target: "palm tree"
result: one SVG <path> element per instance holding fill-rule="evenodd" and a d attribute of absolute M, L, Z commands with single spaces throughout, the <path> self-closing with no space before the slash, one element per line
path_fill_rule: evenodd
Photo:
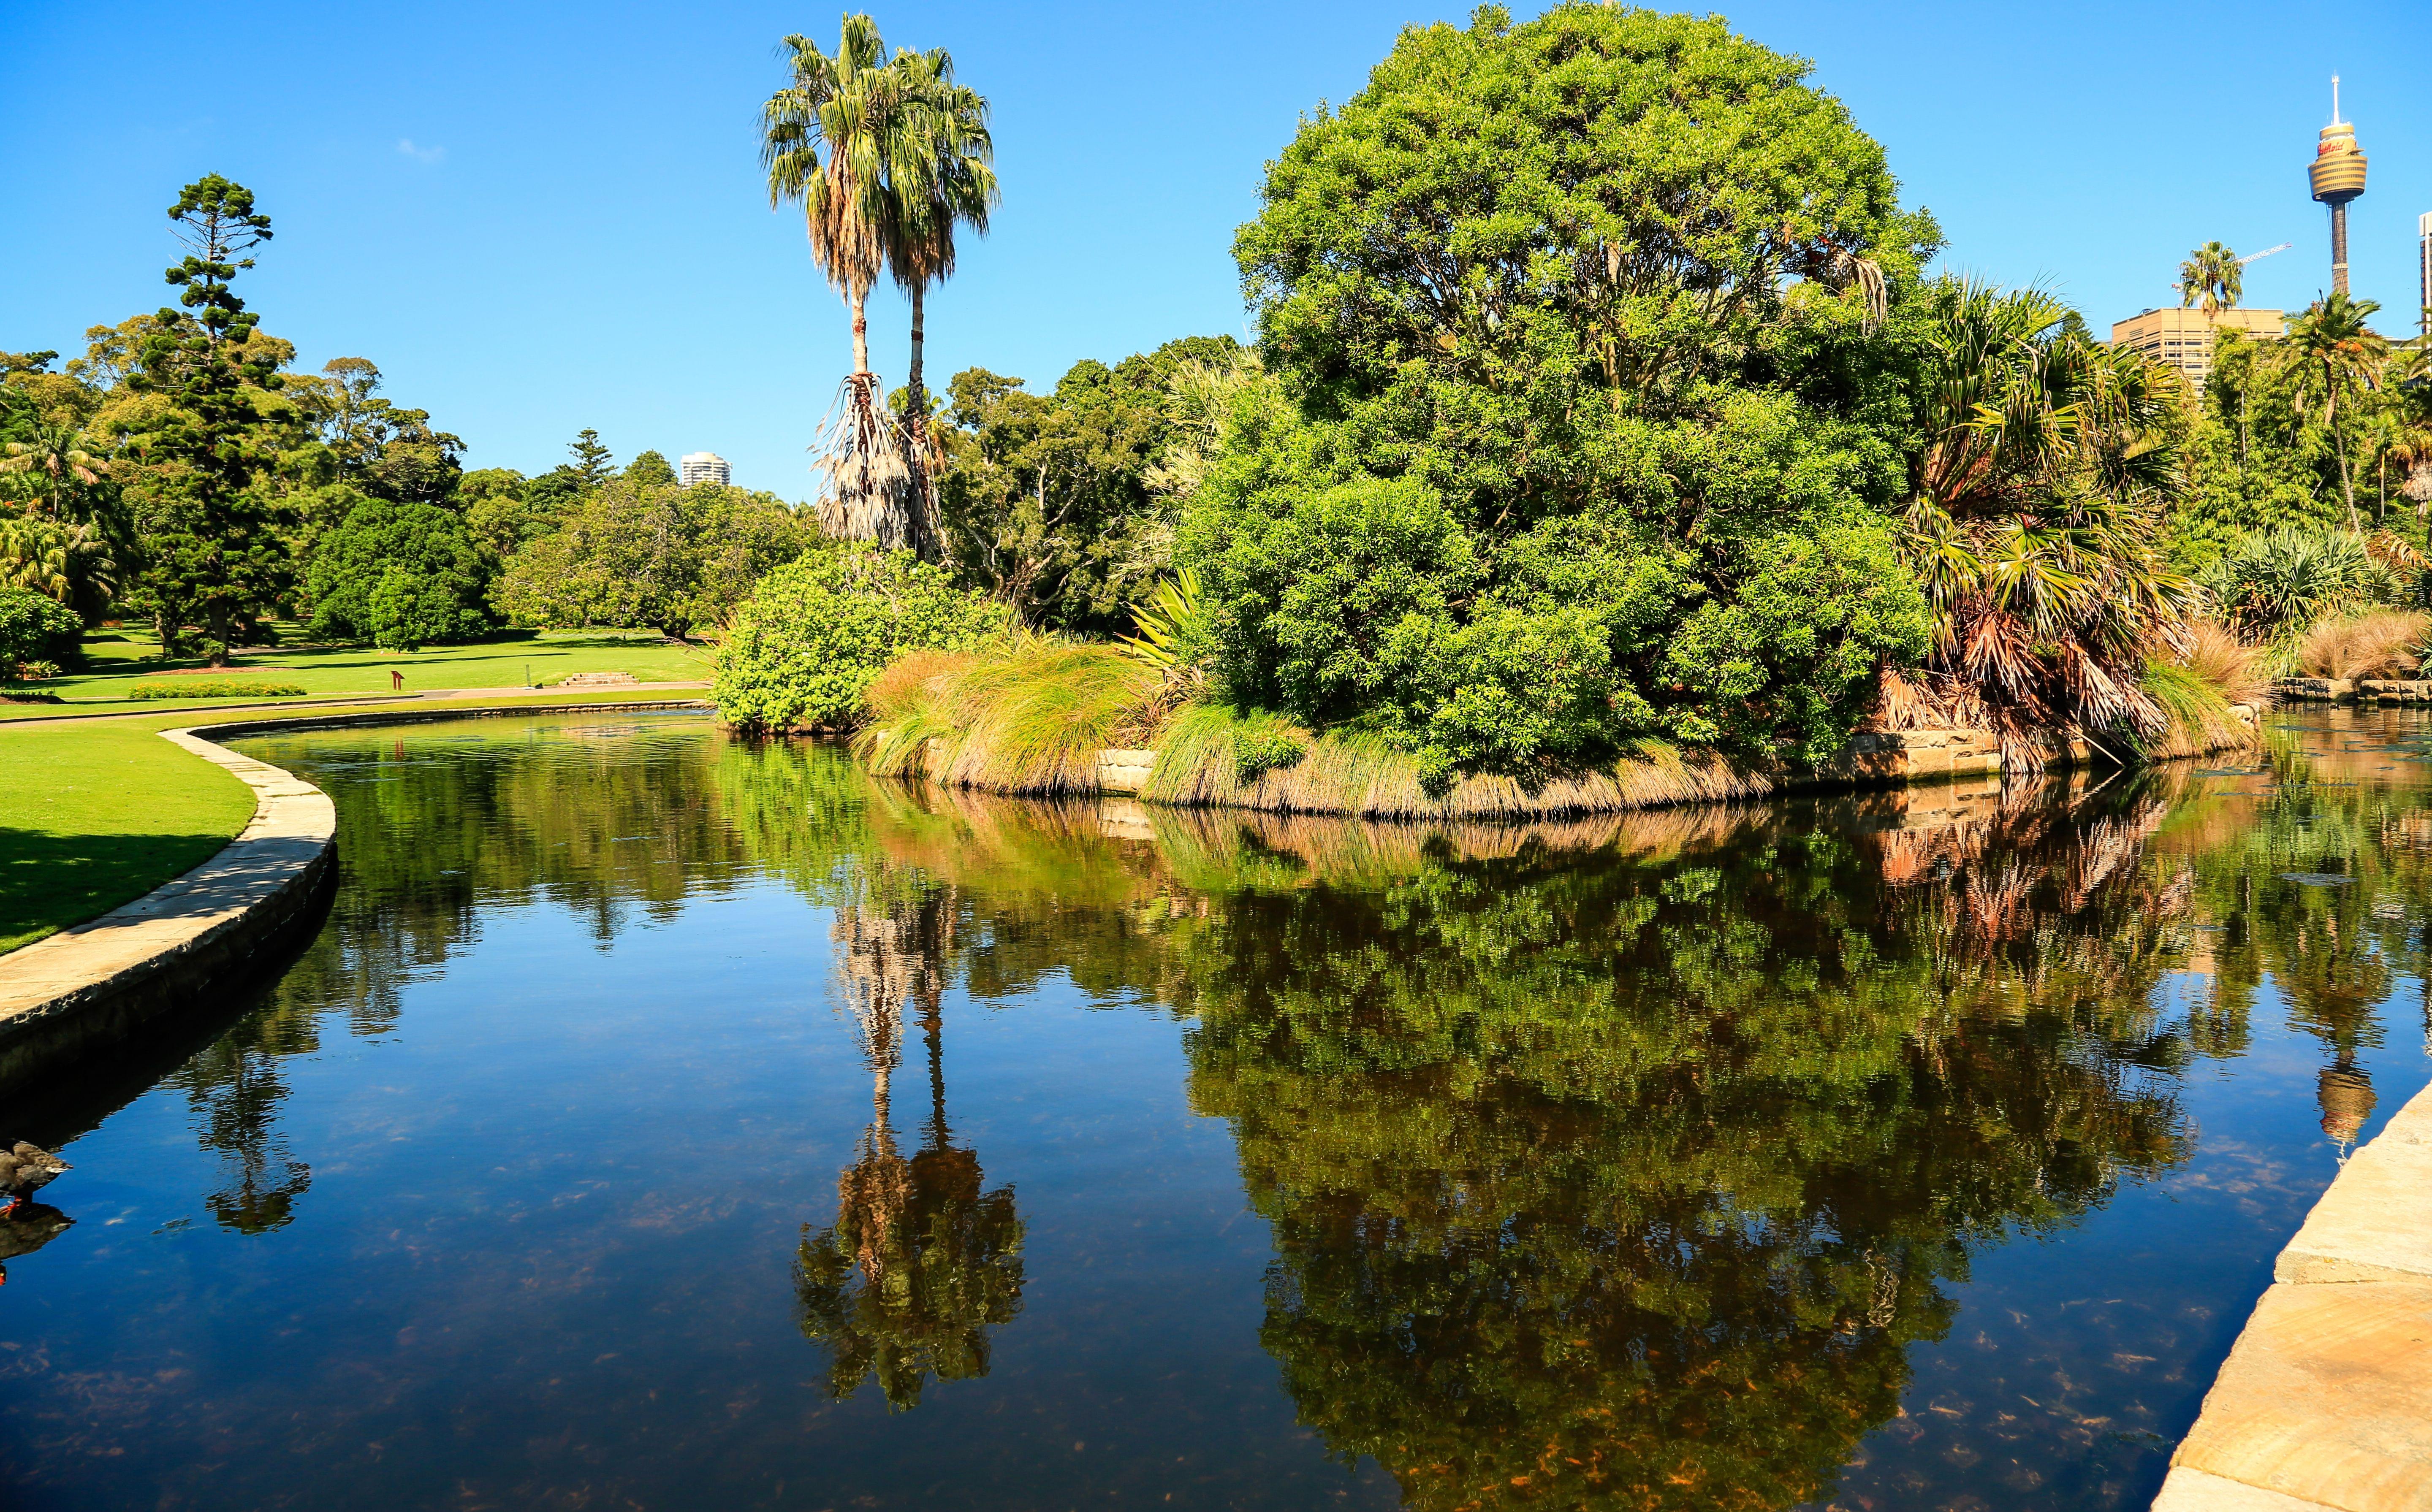
<path fill-rule="evenodd" d="M 893 213 L 889 165 L 907 154 L 904 90 L 912 71 L 890 66 L 876 25 L 867 14 L 843 17 L 836 55 L 830 59 L 808 38 L 790 34 L 780 43 L 792 79 L 763 105 L 761 157 L 772 209 L 792 201 L 802 204 L 813 258 L 849 306 L 854 369 L 845 381 L 844 413 L 819 448 L 831 485 L 822 505 L 822 525 L 833 534 L 894 546 L 920 546 L 920 523 L 904 496 L 905 472 L 898 442 L 883 416 L 878 378 L 870 368 L 866 304 L 886 255 Z"/>
<path fill-rule="evenodd" d="M 934 514 L 935 503 L 931 462 L 935 453 L 923 374 L 925 289 L 954 272 L 956 226 L 967 225 L 985 235 L 990 211 L 999 199 L 985 97 L 954 82 L 952 59 L 943 48 L 924 54 L 900 53 L 894 65 L 907 73 L 904 90 L 909 122 L 904 143 L 913 151 L 892 165 L 892 211 L 886 245 L 890 272 L 910 301 L 910 347 L 907 391 L 913 468 L 923 506 Z"/>
<path fill-rule="evenodd" d="M 24 439 L 0 444 L 0 471 L 29 475 L 53 512 L 82 520 L 84 512 L 61 508 L 61 504 L 73 504 L 84 489 L 93 488 L 110 470 L 110 462 L 86 450 L 87 439 L 76 427 L 34 418 L 25 422 L 19 430 Z"/>
<path fill-rule="evenodd" d="M 2197 248 L 2180 269 L 2179 288 L 2183 298 L 2182 309 L 2196 304 L 2201 297 L 2203 312 L 2209 318 L 2224 308 L 2234 308 L 2242 294 L 2242 266 L 2230 247 L 2215 239 Z"/>
<path fill-rule="evenodd" d="M 2331 436 L 2339 462 L 2344 500 L 2351 529 L 2362 530 L 2354 497 L 2353 479 L 2339 400 L 2378 387 L 2382 369 L 2390 354 L 2390 342 L 2370 328 L 2368 319 L 2381 308 L 2376 301 L 2353 299 L 2347 293 L 2335 291 L 2290 323 L 2284 348 L 2287 360 L 2299 378 L 2295 400 L 2302 412 L 2319 396 L 2323 426 Z"/>
<path fill-rule="evenodd" d="M 2163 504 L 2178 490 L 2178 455 L 2158 429 L 2177 393 L 2169 375 L 2132 350 L 2096 344 L 2066 326 L 2067 308 L 2040 289 L 2003 294 L 1983 284 L 1945 281 L 1933 292 L 1928 336 L 1925 436 L 1906 512 L 1908 548 L 1935 617 L 1935 643 L 1928 659 L 1929 704 L 1939 716 L 1999 729 L 2007 744 L 2029 744 L 2054 735 L 2140 740 L 2162 733 L 2165 716 L 2140 684 L 2147 653 L 2176 639 L 2194 596 L 2194 585 L 2170 566 L 2161 543 Z"/>

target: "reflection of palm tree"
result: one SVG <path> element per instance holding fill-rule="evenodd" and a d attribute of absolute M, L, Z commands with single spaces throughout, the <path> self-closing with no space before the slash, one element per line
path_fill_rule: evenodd
<path fill-rule="evenodd" d="M 951 1145 L 942 1075 L 942 994 L 954 932 L 954 898 L 950 889 L 923 888 L 914 902 L 871 916 L 856 905 L 838 909 L 835 927 L 838 966 L 873 1077 L 873 1117 L 853 1163 L 840 1174 L 836 1221 L 815 1235 L 806 1224 L 796 1270 L 802 1330 L 833 1352 L 829 1393 L 840 1401 L 874 1375 L 890 1406 L 902 1410 L 917 1405 L 927 1379 L 969 1379 L 988 1372 L 990 1327 L 1009 1321 L 1020 1306 L 1022 1226 L 1010 1186 L 986 1193 L 976 1152 Z M 907 1160 L 897 1150 L 890 1117 L 890 1079 L 901 1055 L 903 1009 L 907 1000 L 917 1005 L 928 1050 L 932 1111 L 922 1149 Z"/>

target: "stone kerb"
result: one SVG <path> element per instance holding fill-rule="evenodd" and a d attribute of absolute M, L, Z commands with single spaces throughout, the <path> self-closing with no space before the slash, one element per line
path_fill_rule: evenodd
<path fill-rule="evenodd" d="M 204 983 L 240 969 L 313 906 L 333 869 L 336 815 L 328 795 L 284 770 L 226 749 L 190 730 L 171 730 L 161 736 L 244 781 L 256 794 L 256 810 L 243 832 L 209 861 L 129 904 L 0 957 L 0 1085 L 16 1084 L 55 1060 L 121 1037 Z"/>
<path fill-rule="evenodd" d="M 2153 1512 L 2390 1512 L 2432 1506 L 2432 1090 L 2425 1090 L 2394 1116 L 2380 1135 L 2352 1156 L 2277 1260 L 2274 1285 L 2265 1291 L 2206 1397 L 2197 1421 L 2177 1451 Z"/>
<path fill-rule="evenodd" d="M 211 740 L 266 731 L 433 722 L 493 716 L 699 710 L 709 706 L 700 697 L 642 700 L 380 710 L 357 714 L 305 714 L 163 731 L 161 736 L 238 777 L 256 793 L 256 811 L 242 833 L 203 865 L 104 916 L 0 957 L 0 1088 L 19 1084 L 49 1067 L 128 1038 L 145 1023 L 205 987 L 243 973 L 277 947 L 317 904 L 335 871 L 335 813 L 329 796 L 285 770 L 227 749 Z"/>

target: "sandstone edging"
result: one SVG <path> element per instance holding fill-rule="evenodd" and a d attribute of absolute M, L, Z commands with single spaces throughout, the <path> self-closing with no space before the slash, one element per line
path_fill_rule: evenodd
<path fill-rule="evenodd" d="M 280 768 L 228 750 L 213 740 L 277 731 L 547 714 L 645 712 L 707 707 L 694 698 L 378 711 L 224 722 L 160 731 L 161 737 L 230 772 L 256 793 L 256 811 L 242 832 L 204 864 L 105 915 L 0 956 L 0 1087 L 14 1086 L 75 1058 L 126 1040 L 148 1021 L 209 988 L 244 975 L 282 945 L 323 901 L 335 874 L 335 812 L 328 794 Z"/>

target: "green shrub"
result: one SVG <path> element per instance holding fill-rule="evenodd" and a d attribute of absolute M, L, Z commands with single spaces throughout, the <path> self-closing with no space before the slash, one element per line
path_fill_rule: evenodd
<path fill-rule="evenodd" d="M 459 516 L 432 505 L 367 498 L 356 504 L 316 546 L 307 576 L 307 592 L 313 604 L 310 631 L 320 638 L 367 640 L 385 649 L 414 650 L 425 645 L 466 639 L 489 628 L 483 560 Z"/>
<path fill-rule="evenodd" d="M 251 680 L 179 680 L 138 681 L 127 693 L 127 698 L 143 701 L 172 699 L 194 699 L 240 697 L 304 697 L 306 689 L 291 683 Z"/>
<path fill-rule="evenodd" d="M 25 588 L 0 587 L 0 680 L 14 680 L 32 664 L 73 664 L 77 658 L 82 624 L 74 613 L 51 597 Z"/>
<path fill-rule="evenodd" d="M 863 695 L 877 673 L 907 650 L 966 648 L 1005 629 L 1006 612 L 983 595 L 956 588 L 944 571 L 907 553 L 848 545 L 817 550 L 768 575 L 735 613 L 718 655 L 712 697 L 725 723 L 746 731 L 847 730 L 861 722 Z"/>

